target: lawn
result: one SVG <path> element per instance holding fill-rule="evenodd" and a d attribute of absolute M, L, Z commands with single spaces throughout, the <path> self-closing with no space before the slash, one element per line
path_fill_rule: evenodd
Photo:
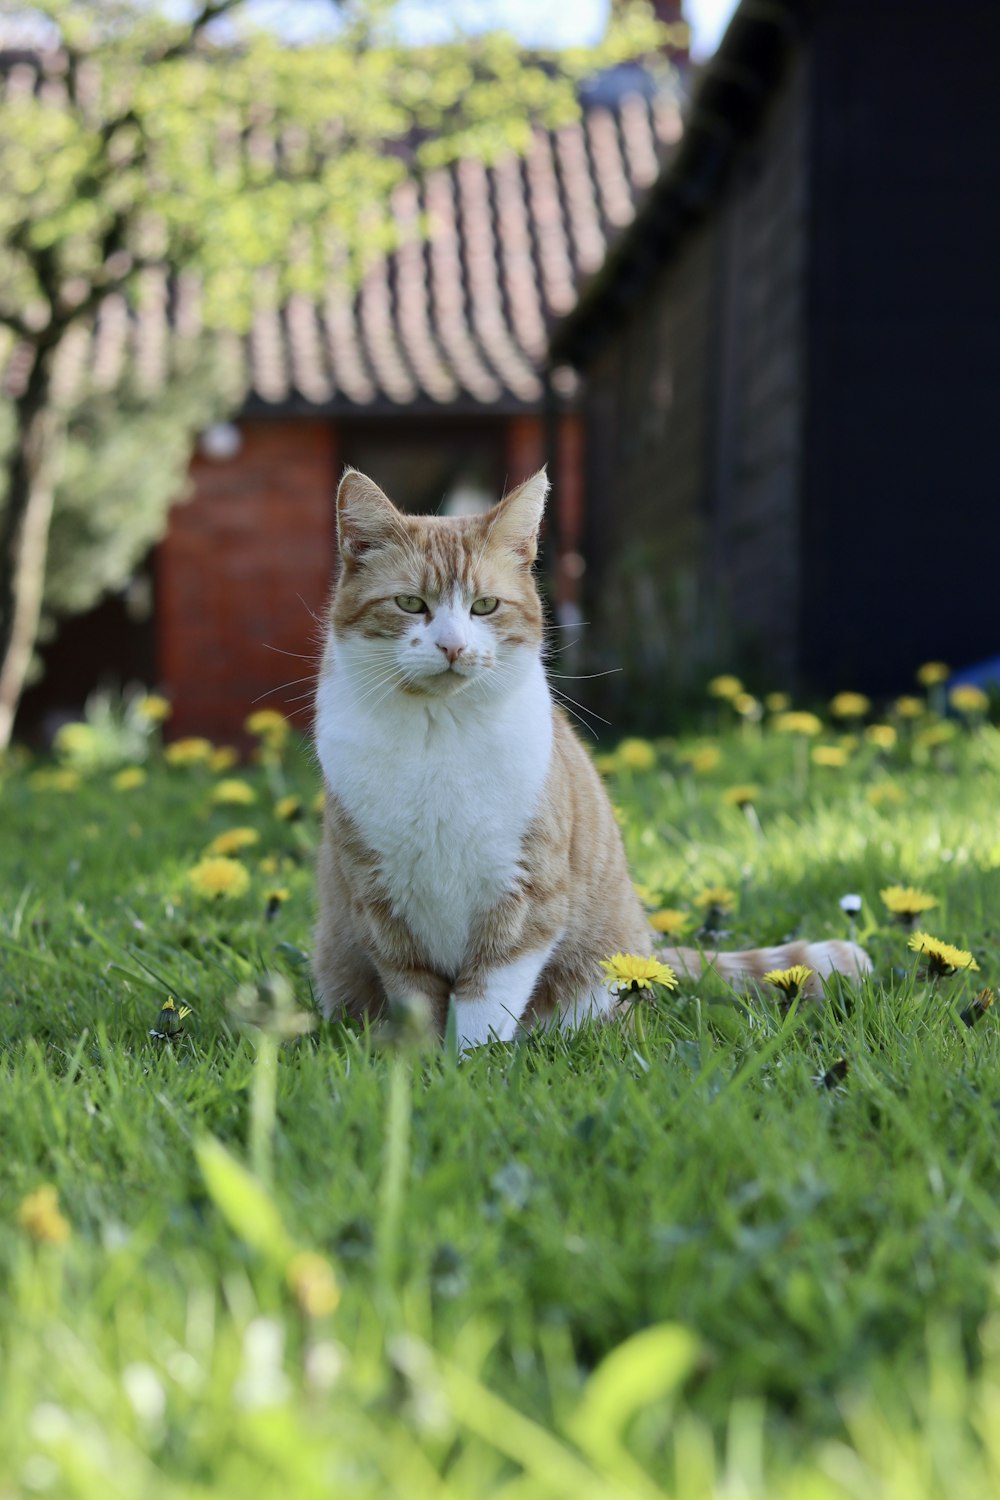
<path fill-rule="evenodd" d="M 739 1000 L 711 977 L 637 1000 L 631 1026 L 489 1047 L 465 1059 L 427 1043 L 413 1017 L 361 1035 L 315 1017 L 308 974 L 318 775 L 306 747 L 264 728 L 262 763 L 239 767 L 202 744 L 165 759 L 156 732 L 68 731 L 57 763 L 8 756 L 0 788 L 0 1497 L 186 1497 L 638 1497 L 903 1500 L 1000 1494 L 1000 1165 L 996 1146 L 1000 1040 L 992 998 L 1000 964 L 1000 733 L 973 708 L 948 721 L 911 702 L 866 731 L 862 714 L 798 725 L 717 699 L 696 738 L 628 742 L 600 757 L 642 892 L 660 923 L 700 943 L 706 919 L 731 947 L 857 934 L 876 964 L 864 987 L 836 986 L 823 1006 L 784 1003 L 778 990 Z M 916 925 L 972 954 L 980 967 L 934 979 L 879 894 L 889 886 L 917 886 L 935 900 Z M 852 892 L 863 901 L 855 919 L 839 903 Z"/>

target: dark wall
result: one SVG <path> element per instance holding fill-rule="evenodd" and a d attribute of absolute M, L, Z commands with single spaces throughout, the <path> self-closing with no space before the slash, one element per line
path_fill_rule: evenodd
<path fill-rule="evenodd" d="M 997 566 L 1000 555 L 997 450 L 1000 404 L 1000 197 L 996 165 L 1000 143 L 1000 3 L 982 0 L 827 0 L 819 6 L 813 61 L 813 217 L 811 229 L 810 380 L 805 508 L 805 589 L 801 611 L 804 666 L 815 683 L 892 691 L 907 683 L 916 662 L 939 656 L 957 665 L 1000 653 Z"/>
<path fill-rule="evenodd" d="M 603 699 L 614 712 L 621 703 L 662 717 L 662 696 L 702 690 L 706 675 L 723 667 L 748 667 L 761 685 L 789 687 L 795 672 L 800 574 L 799 523 L 803 413 L 803 322 L 807 208 L 804 70 L 792 62 L 769 104 L 759 132 L 739 148 L 721 198 L 681 242 L 608 333 L 586 373 L 590 646 L 593 666 L 621 668 L 620 675 L 601 684 Z"/>
<path fill-rule="evenodd" d="M 718 641 L 732 664 L 748 668 L 764 686 L 792 687 L 798 668 L 797 608 L 803 589 L 800 538 L 805 362 L 803 326 L 807 261 L 807 84 L 804 58 L 792 57 L 758 134 L 737 156 L 727 191 L 718 208 L 721 258 L 716 293 L 716 354 L 709 397 L 714 420 L 711 457 L 712 575 L 723 583 L 728 610 L 727 628 Z"/>
<path fill-rule="evenodd" d="M 682 687 L 692 673 L 702 676 L 700 661 L 710 650 L 708 621 L 714 618 L 715 588 L 705 574 L 709 433 L 708 399 L 715 238 L 707 225 L 654 281 L 609 339 L 587 377 L 585 420 L 587 449 L 584 610 L 589 668 L 614 675 L 596 680 L 587 694 L 616 722 L 653 723 L 662 716 L 662 698 Z"/>

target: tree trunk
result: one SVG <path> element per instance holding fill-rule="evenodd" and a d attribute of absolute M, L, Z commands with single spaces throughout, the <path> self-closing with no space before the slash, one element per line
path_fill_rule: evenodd
<path fill-rule="evenodd" d="M 16 435 L 7 464 L 6 500 L 0 520 L 0 751 L 8 745 L 35 644 L 41 610 L 55 485 L 62 451 L 66 423 L 50 397 L 56 345 L 39 346 L 25 390 L 15 401 Z"/>

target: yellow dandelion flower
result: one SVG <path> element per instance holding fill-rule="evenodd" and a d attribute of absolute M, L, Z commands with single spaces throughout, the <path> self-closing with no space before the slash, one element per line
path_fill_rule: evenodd
<path fill-rule="evenodd" d="M 914 719 L 919 717 L 924 713 L 926 705 L 921 698 L 909 695 L 903 695 L 896 699 L 893 708 L 898 717 L 906 719 Z"/>
<path fill-rule="evenodd" d="M 594 765 L 600 775 L 610 775 L 615 773 L 619 768 L 620 763 L 616 754 L 612 753 L 602 753 L 594 757 Z"/>
<path fill-rule="evenodd" d="M 871 701 L 866 695 L 856 692 L 844 691 L 835 695 L 830 704 L 830 712 L 834 717 L 847 719 L 861 718 L 868 714 L 871 708 Z"/>
<path fill-rule="evenodd" d="M 831 769 L 839 769 L 845 767 L 849 760 L 849 752 L 843 746 L 821 745 L 813 747 L 810 753 L 810 758 L 813 763 L 818 766 Z"/>
<path fill-rule="evenodd" d="M 883 723 L 869 725 L 865 730 L 865 740 L 879 749 L 888 752 L 895 748 L 898 737 L 896 727 Z"/>
<path fill-rule="evenodd" d="M 956 947 L 933 937 L 922 930 L 918 930 L 909 937 L 908 948 L 927 958 L 927 972 L 930 978 L 948 977 L 959 970 L 978 971 L 979 965 L 970 952 Z"/>
<path fill-rule="evenodd" d="M 657 984 L 669 989 L 675 988 L 677 984 L 676 974 L 670 967 L 652 958 L 628 954 L 618 953 L 601 962 L 601 966 L 605 972 L 605 982 L 613 994 L 636 993 L 649 989 L 651 985 Z"/>
<path fill-rule="evenodd" d="M 278 800 L 275 806 L 275 813 L 281 820 L 290 822 L 297 821 L 303 814 L 303 805 L 300 797 L 293 795 L 288 795 Z"/>
<path fill-rule="evenodd" d="M 269 875 L 277 874 L 279 867 L 278 859 L 274 855 L 269 855 L 262 858 L 258 861 L 258 869 L 263 873 Z"/>
<path fill-rule="evenodd" d="M 70 722 L 61 726 L 54 737 L 53 746 L 57 753 L 71 758 L 76 756 L 85 755 L 95 743 L 95 731 L 92 725 L 82 722 Z"/>
<path fill-rule="evenodd" d="M 212 802 L 223 805 L 248 805 L 256 802 L 256 794 L 252 787 L 245 781 L 236 778 L 224 779 L 217 783 L 212 792 Z"/>
<path fill-rule="evenodd" d="M 326 1258 L 315 1252 L 302 1251 L 293 1255 L 288 1264 L 285 1277 L 303 1315 L 311 1319 L 318 1319 L 332 1314 L 339 1304 L 341 1294 L 333 1268 Z"/>
<path fill-rule="evenodd" d="M 772 726 L 777 732 L 809 736 L 813 736 L 820 733 L 822 729 L 822 723 L 818 716 L 808 711 L 794 710 L 777 714 L 772 721 Z"/>
<path fill-rule="evenodd" d="M 951 707 L 963 715 L 979 715 L 985 713 L 989 707 L 989 697 L 981 688 L 972 684 L 958 684 L 948 692 L 948 701 Z"/>
<path fill-rule="evenodd" d="M 236 749 L 230 746 L 223 746 L 213 749 L 209 762 L 209 769 L 216 773 L 221 773 L 230 769 L 237 764 L 239 758 Z"/>
<path fill-rule="evenodd" d="M 704 746 L 694 751 L 690 756 L 689 763 L 693 772 L 698 775 L 709 774 L 721 764 L 722 758 L 721 750 L 714 746 Z"/>
<path fill-rule="evenodd" d="M 921 914 L 938 906 L 938 899 L 932 895 L 913 887 L 891 886 L 880 891 L 881 899 L 893 917 L 905 923 L 911 923 Z"/>
<path fill-rule="evenodd" d="M 268 708 L 264 708 L 251 713 L 244 722 L 245 729 L 253 735 L 262 736 L 277 732 L 282 733 L 287 732 L 289 728 L 288 721 L 280 711 Z"/>
<path fill-rule="evenodd" d="M 767 694 L 763 702 L 769 713 L 776 714 L 787 712 L 791 705 L 791 697 L 787 692 L 776 691 Z"/>
<path fill-rule="evenodd" d="M 258 843 L 260 839 L 259 831 L 249 827 L 237 827 L 221 832 L 207 846 L 206 854 L 216 856 L 229 856 Z"/>
<path fill-rule="evenodd" d="M 112 777 L 112 786 L 119 791 L 128 791 L 136 789 L 144 785 L 147 779 L 146 773 L 142 768 L 133 766 L 122 769 Z"/>
<path fill-rule="evenodd" d="M 960 1013 L 960 1018 L 967 1027 L 971 1028 L 988 1013 L 995 1003 L 995 992 L 987 987 L 977 993 L 970 1005 Z"/>
<path fill-rule="evenodd" d="M 731 700 L 734 710 L 743 718 L 749 720 L 759 720 L 762 716 L 761 705 L 753 694 L 746 692 L 741 692 Z"/>
<path fill-rule="evenodd" d="M 323 815 L 325 808 L 326 798 L 324 790 L 316 793 L 310 803 L 310 810 L 314 815 L 319 816 Z"/>
<path fill-rule="evenodd" d="M 290 734 L 291 727 L 287 719 L 279 711 L 272 709 L 263 709 L 250 714 L 245 721 L 244 727 L 248 732 L 261 740 L 264 747 L 272 752 L 281 751 Z"/>
<path fill-rule="evenodd" d="M 170 765 L 176 767 L 210 763 L 213 747 L 209 740 L 201 737 L 185 737 L 172 742 L 164 749 L 164 759 Z"/>
<path fill-rule="evenodd" d="M 250 876 L 244 865 L 237 860 L 226 856 L 206 856 L 188 872 L 187 881 L 191 888 L 199 895 L 211 898 L 238 898 L 246 892 L 250 883 Z"/>
<path fill-rule="evenodd" d="M 869 787 L 866 792 L 866 799 L 873 808 L 879 808 L 888 805 L 900 805 L 906 801 L 906 795 L 902 788 L 891 782 L 882 782 Z"/>
<path fill-rule="evenodd" d="M 764 981 L 781 990 L 789 1001 L 794 1000 L 798 995 L 805 984 L 815 971 L 807 966 L 799 964 L 783 970 L 775 970 L 769 971 L 763 975 Z"/>
<path fill-rule="evenodd" d="M 656 764 L 656 752 L 654 746 L 647 740 L 639 738 L 627 738 L 618 745 L 616 755 L 619 765 L 631 770 L 643 771 L 653 769 Z"/>
<path fill-rule="evenodd" d="M 695 899 L 698 906 L 704 910 L 714 909 L 720 912 L 725 912 L 733 910 L 737 903 L 736 893 L 730 888 L 719 886 L 706 888 L 700 892 Z"/>
<path fill-rule="evenodd" d="M 922 749 L 932 749 L 939 748 L 953 741 L 960 733 L 957 725 L 948 719 L 931 724 L 919 731 L 914 742 L 916 747 Z"/>
<path fill-rule="evenodd" d="M 672 908 L 662 908 L 652 914 L 649 920 L 655 931 L 670 937 L 679 937 L 687 931 L 691 924 L 691 918 L 689 914 L 681 910 Z"/>
<path fill-rule="evenodd" d="M 273 918 L 284 903 L 288 901 L 291 892 L 285 887 L 275 887 L 267 891 L 265 895 L 265 912 L 268 919 Z"/>
<path fill-rule="evenodd" d="M 656 905 L 658 899 L 657 894 L 653 888 L 647 884 L 639 882 L 633 882 L 633 888 L 642 903 L 647 906 L 652 906 Z"/>
<path fill-rule="evenodd" d="M 724 804 L 737 807 L 741 809 L 755 802 L 759 797 L 761 789 L 757 784 L 747 783 L 749 784 L 738 784 L 725 789 L 721 795 Z"/>
<path fill-rule="evenodd" d="M 680 752 L 677 759 L 683 764 L 687 764 L 696 775 L 709 774 L 718 767 L 722 759 L 721 751 L 717 746 L 711 745 L 692 747 Z"/>
<path fill-rule="evenodd" d="M 58 1245 L 66 1242 L 70 1235 L 70 1226 L 60 1210 L 57 1190 L 52 1184 L 44 1184 L 28 1195 L 21 1202 L 17 1211 L 17 1222 L 36 1243 Z"/>
<path fill-rule="evenodd" d="M 707 691 L 710 696 L 725 700 L 732 701 L 743 691 L 743 685 L 740 679 L 734 675 L 725 674 L 714 677 L 707 685 Z"/>
<path fill-rule="evenodd" d="M 171 716 L 172 706 L 167 698 L 158 694 L 146 694 L 136 701 L 135 710 L 138 715 L 152 723 L 161 723 Z"/>
<path fill-rule="evenodd" d="M 923 687 L 931 687 L 946 681 L 950 674 L 950 667 L 942 661 L 930 661 L 921 665 L 915 674 L 918 681 Z"/>
<path fill-rule="evenodd" d="M 183 1003 L 179 1008 L 171 995 L 164 1003 L 159 1014 L 156 1027 L 150 1031 L 150 1035 L 157 1039 L 164 1040 L 180 1035 L 183 1029 L 183 1023 L 192 1013 L 191 1007 Z"/>

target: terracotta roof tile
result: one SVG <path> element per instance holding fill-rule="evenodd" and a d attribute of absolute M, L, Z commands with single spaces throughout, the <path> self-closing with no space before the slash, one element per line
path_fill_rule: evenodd
<path fill-rule="evenodd" d="M 602 213 L 606 223 L 614 229 L 619 229 L 631 222 L 635 211 L 635 196 L 627 175 L 616 120 L 608 109 L 600 108 L 587 112 L 584 123 L 592 164 L 592 173 Z"/>
<path fill-rule="evenodd" d="M 504 391 L 484 360 L 473 329 L 465 283 L 466 274 L 462 259 L 455 205 L 454 179 L 451 173 L 437 172 L 430 175 L 426 184 L 426 206 L 430 220 L 429 251 L 431 315 L 446 357 L 450 364 L 460 391 L 485 404 L 497 403 Z"/>
<path fill-rule="evenodd" d="M 556 133 L 555 144 L 570 231 L 570 250 L 576 265 L 577 277 L 588 276 L 597 270 L 603 259 L 605 241 L 601 227 L 596 188 L 586 145 L 586 125 L 563 128 Z"/>
<path fill-rule="evenodd" d="M 317 302 L 297 293 L 279 311 L 273 274 L 262 273 L 257 309 L 248 336 L 218 335 L 228 372 L 255 407 L 327 410 L 383 405 L 402 409 L 461 403 L 478 407 L 539 403 L 549 327 L 574 308 L 584 282 L 602 265 L 610 240 L 634 218 L 638 200 L 655 180 L 665 153 L 680 137 L 679 115 L 674 99 L 628 91 L 620 98 L 586 104 L 580 121 L 552 132 L 539 130 L 525 159 L 509 156 L 488 167 L 471 159 L 429 175 L 421 187 L 409 182 L 394 194 L 393 211 L 400 233 L 400 247 L 372 265 L 354 294 L 332 272 L 327 294 Z M 164 380 L 171 361 L 171 338 L 192 339 L 202 327 L 197 279 L 186 275 L 170 286 L 161 274 L 150 271 L 132 308 L 119 296 L 109 297 L 99 311 L 90 337 L 67 352 L 63 379 L 70 384 L 86 375 L 99 387 L 109 387 L 130 367 L 140 385 L 149 390 Z M 0 354 L 3 387 L 13 391 L 24 377 L 18 352 L 8 345 Z M 252 152 L 266 158 L 275 149 L 265 121 L 256 120 L 250 140 Z M 417 228 L 425 215 L 430 236 L 422 241 Z"/>
<path fill-rule="evenodd" d="M 285 320 L 290 356 L 292 385 L 312 403 L 322 405 L 329 401 L 333 393 L 333 383 L 325 356 L 323 335 L 320 327 L 318 311 L 314 301 L 297 292 L 290 298 L 285 309 Z"/>
<path fill-rule="evenodd" d="M 433 402 L 446 403 L 454 402 L 459 393 L 459 385 L 434 328 L 428 278 L 429 251 L 418 234 L 418 223 L 421 207 L 416 185 L 408 182 L 400 187 L 395 196 L 395 210 L 403 235 L 402 243 L 389 262 L 394 274 L 393 287 L 399 336 L 419 387 Z"/>
<path fill-rule="evenodd" d="M 249 337 L 249 379 L 252 392 L 268 404 L 280 404 L 288 399 L 291 389 L 288 373 L 289 352 L 287 332 L 277 308 L 273 273 L 261 273 L 258 283 L 259 289 L 256 308 Z"/>

